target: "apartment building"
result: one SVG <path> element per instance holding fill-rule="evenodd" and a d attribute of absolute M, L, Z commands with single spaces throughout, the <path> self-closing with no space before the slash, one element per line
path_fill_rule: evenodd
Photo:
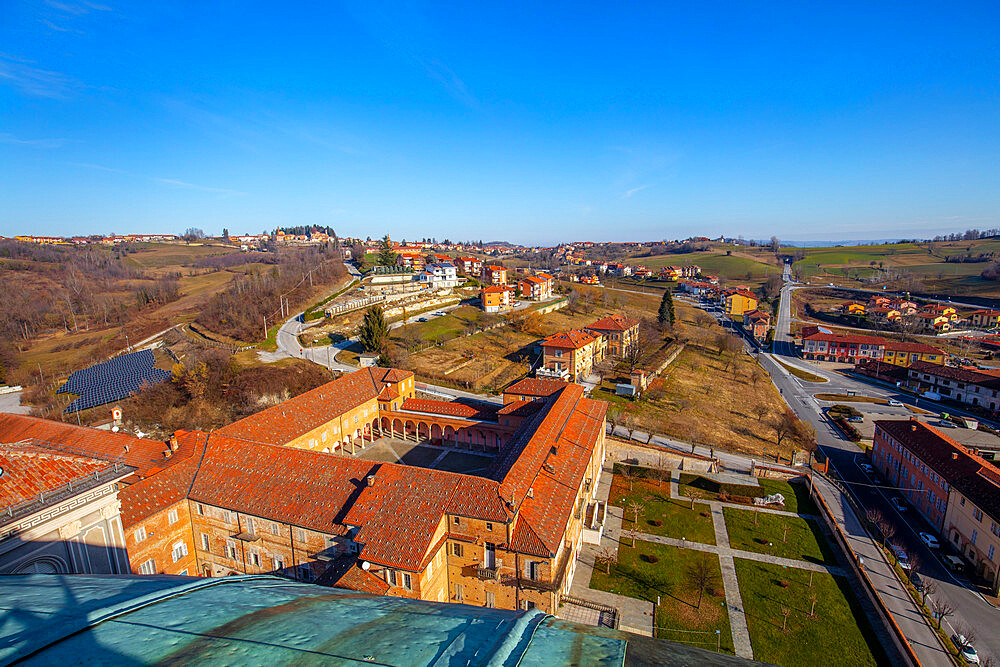
<path fill-rule="evenodd" d="M 923 343 L 914 343 L 886 340 L 884 346 L 884 355 L 882 360 L 893 365 L 908 367 L 915 362 L 923 362 L 940 365 L 945 363 L 947 355 L 943 349 Z"/>
<path fill-rule="evenodd" d="M 594 365 L 603 360 L 606 354 L 606 343 L 602 334 L 584 330 L 572 330 L 551 335 L 540 343 L 543 353 L 542 366 L 535 372 L 539 378 L 556 379 L 571 382 L 582 381 L 592 374 Z"/>
<path fill-rule="evenodd" d="M 899 491 L 962 555 L 972 566 L 974 571 L 989 583 L 992 594 L 1000 592 L 1000 492 L 1000 469 L 993 465 L 933 426 L 912 420 L 877 421 L 872 453 L 873 463 Z"/>
<path fill-rule="evenodd" d="M 507 270 L 504 267 L 496 265 L 484 265 L 482 268 L 481 281 L 486 285 L 492 285 L 499 286 L 508 284 Z"/>
<path fill-rule="evenodd" d="M 553 278 L 547 274 L 539 274 L 526 276 L 518 282 L 518 287 L 522 298 L 538 301 L 551 298 L 553 287 Z"/>
<path fill-rule="evenodd" d="M 397 265 L 411 270 L 415 272 L 423 271 L 426 265 L 426 261 L 423 255 L 419 252 L 398 252 L 396 261 Z"/>
<path fill-rule="evenodd" d="M 1000 326 L 1000 310 L 981 309 L 971 313 L 968 318 L 971 325 L 977 328 L 995 328 Z"/>
<path fill-rule="evenodd" d="M 758 301 L 754 294 L 748 290 L 736 289 L 732 289 L 723 291 L 720 302 L 727 316 L 738 322 L 742 320 L 745 313 L 758 309 Z"/>
<path fill-rule="evenodd" d="M 907 386 L 920 393 L 931 391 L 949 399 L 975 407 L 983 407 L 995 412 L 1000 406 L 1000 377 L 976 370 L 947 366 L 921 361 L 911 362 L 908 371 Z"/>
<path fill-rule="evenodd" d="M 845 335 L 831 334 L 819 332 L 804 337 L 802 351 L 804 358 L 812 360 L 848 362 L 855 362 L 862 359 L 883 359 L 886 340 L 880 337 L 856 335 Z"/>
<path fill-rule="evenodd" d="M 514 288 L 504 285 L 489 285 L 480 289 L 480 299 L 483 310 L 488 313 L 497 313 L 509 310 L 514 307 Z"/>
<path fill-rule="evenodd" d="M 758 309 L 745 313 L 743 319 L 743 326 L 757 341 L 763 341 L 766 337 L 771 325 L 771 318 L 769 314 Z"/>
<path fill-rule="evenodd" d="M 418 277 L 419 282 L 431 289 L 449 288 L 453 288 L 459 285 L 460 281 L 457 275 L 457 269 L 452 263 L 429 263 Z"/>
<path fill-rule="evenodd" d="M 483 262 L 478 258 L 466 256 L 467 257 L 460 257 L 455 260 L 455 263 L 460 273 L 467 277 L 478 278 L 482 275 Z"/>
<path fill-rule="evenodd" d="M 635 320 L 619 314 L 610 314 L 587 326 L 584 330 L 603 336 L 605 340 L 607 354 L 619 358 L 627 356 L 639 343 L 639 322 Z"/>

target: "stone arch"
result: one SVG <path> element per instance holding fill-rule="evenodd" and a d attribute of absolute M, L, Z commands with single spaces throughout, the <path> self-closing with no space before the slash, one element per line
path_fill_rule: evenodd
<path fill-rule="evenodd" d="M 453 441 L 457 439 L 456 434 L 454 428 L 450 425 L 446 425 L 443 430 L 442 438 L 446 441 Z"/>
<path fill-rule="evenodd" d="M 420 421 L 422 422 L 418 422 L 417 431 L 418 439 L 423 439 L 425 440 L 429 438 L 429 429 L 427 423 Z"/>
<path fill-rule="evenodd" d="M 397 418 L 392 420 L 391 428 L 393 433 L 396 437 L 403 437 L 403 421 Z"/>
<path fill-rule="evenodd" d="M 405 429 L 404 436 L 408 438 L 411 434 L 415 440 L 416 436 L 416 427 L 415 423 L 411 420 L 405 420 Z"/>
<path fill-rule="evenodd" d="M 432 440 L 441 439 L 443 432 L 441 426 L 435 423 L 431 425 L 430 436 Z"/>

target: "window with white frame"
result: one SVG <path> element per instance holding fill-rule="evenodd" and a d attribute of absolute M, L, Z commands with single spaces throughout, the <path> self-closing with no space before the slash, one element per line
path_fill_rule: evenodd
<path fill-rule="evenodd" d="M 280 524 L 272 522 L 270 525 L 270 531 L 272 535 L 276 536 L 280 536 Z"/>
<path fill-rule="evenodd" d="M 188 554 L 188 549 L 186 543 L 183 541 L 179 541 L 174 543 L 172 547 L 171 557 L 173 562 L 176 562 Z"/>
<path fill-rule="evenodd" d="M 283 556 L 275 554 L 271 557 L 273 569 L 276 570 L 282 570 L 284 567 L 284 560 Z"/>
<path fill-rule="evenodd" d="M 178 513 L 176 509 L 173 509 L 168 512 L 168 524 L 172 524 L 176 523 L 179 519 L 178 518 Z"/>
<path fill-rule="evenodd" d="M 261 559 L 260 554 L 256 551 L 250 551 L 250 561 L 253 566 L 257 567 L 261 567 Z"/>
<path fill-rule="evenodd" d="M 144 526 L 139 526 L 134 532 L 134 538 L 137 543 L 142 542 L 147 538 L 147 534 L 146 530 Z"/>
<path fill-rule="evenodd" d="M 454 599 L 459 602 L 464 601 L 464 586 L 461 584 L 455 584 L 455 590 Z"/>
<path fill-rule="evenodd" d="M 201 533 L 200 536 L 201 538 L 202 550 L 207 553 L 211 553 L 210 543 L 210 539 L 209 535 L 205 533 Z"/>
<path fill-rule="evenodd" d="M 154 559 L 149 559 L 141 564 L 138 569 L 141 574 L 151 575 L 156 573 L 155 563 Z"/>
<path fill-rule="evenodd" d="M 225 548 L 225 556 L 230 559 L 234 560 L 238 560 L 238 551 L 235 542 L 227 541 Z"/>

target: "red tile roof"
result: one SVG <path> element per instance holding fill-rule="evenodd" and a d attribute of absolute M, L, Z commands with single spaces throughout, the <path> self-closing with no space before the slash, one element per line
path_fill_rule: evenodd
<path fill-rule="evenodd" d="M 928 344 L 911 342 L 902 342 L 887 340 L 885 343 L 885 351 L 931 354 L 944 354 L 944 350 Z"/>
<path fill-rule="evenodd" d="M 572 330 L 555 334 L 544 339 L 541 343 L 541 347 L 546 347 L 562 349 L 580 349 L 600 338 L 599 335 L 583 330 Z"/>
<path fill-rule="evenodd" d="M 0 413 L 0 443 L 12 443 L 32 439 L 49 448 L 54 450 L 112 461 L 120 461 L 136 468 L 138 476 L 144 476 L 153 468 L 164 468 L 177 463 L 180 458 L 176 454 L 168 460 L 164 455 L 167 446 L 163 441 L 137 438 L 129 435 L 54 421 L 31 416 Z"/>
<path fill-rule="evenodd" d="M 397 382 L 412 376 L 412 372 L 370 366 L 356 371 L 219 429 L 216 433 L 274 444 L 285 444 L 328 422 L 333 418 L 378 397 L 387 384 Z"/>
<path fill-rule="evenodd" d="M 482 289 L 483 292 L 496 293 L 509 292 L 513 292 L 513 287 L 509 286 L 499 285 L 491 285 L 483 288 Z"/>
<path fill-rule="evenodd" d="M 587 326 L 587 329 L 602 331 L 625 331 L 637 326 L 639 322 L 635 320 L 619 314 L 610 314 Z"/>
<path fill-rule="evenodd" d="M 845 335 L 822 333 L 822 332 L 806 336 L 805 340 L 833 343 L 854 344 L 884 345 L 887 341 L 881 337 L 857 335 Z"/>
<path fill-rule="evenodd" d="M 444 401 L 421 399 L 406 399 L 400 408 L 405 411 L 410 411 L 452 416 L 470 419 L 496 421 L 497 410 L 484 405 L 473 406 L 457 401 Z"/>
<path fill-rule="evenodd" d="M 2 473 L 0 480 L 0 508 L 18 504 L 32 499 L 40 493 L 54 490 L 72 481 L 81 480 L 109 467 L 109 461 L 74 454 L 60 453 L 32 444 L 0 444 L 0 469 Z"/>
<path fill-rule="evenodd" d="M 205 447 L 207 434 L 199 431 L 187 431 L 177 433 L 179 447 L 176 454 L 180 459 L 176 464 L 127 486 L 120 491 L 122 525 L 127 528 L 165 510 L 186 498 L 195 475 Z"/>
<path fill-rule="evenodd" d="M 342 576 L 333 583 L 333 587 L 343 588 L 376 595 L 385 595 L 391 588 L 388 583 L 372 573 L 363 569 L 357 564 L 352 564 L 343 574 Z"/>
<path fill-rule="evenodd" d="M 504 394 L 539 397 L 545 397 L 550 396 L 558 392 L 565 387 L 567 383 L 559 380 L 554 380 L 530 378 L 525 378 L 509 386 L 504 390 Z"/>

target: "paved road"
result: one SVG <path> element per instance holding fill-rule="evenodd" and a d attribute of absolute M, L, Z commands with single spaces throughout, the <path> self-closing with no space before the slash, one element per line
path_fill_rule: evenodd
<path fill-rule="evenodd" d="M 21 397 L 22 391 L 4 394 L 0 394 L 0 412 L 18 414 L 29 414 L 31 410 L 31 406 L 21 404 Z"/>
<path fill-rule="evenodd" d="M 794 287 L 786 284 L 782 291 L 777 322 L 773 355 L 760 355 L 759 360 L 771 373 L 773 381 L 796 414 L 816 427 L 818 443 L 845 482 L 854 499 L 862 509 L 876 508 L 895 522 L 897 540 L 921 562 L 918 566 L 921 576 L 937 588 L 937 595 L 947 600 L 957 610 L 950 622 L 952 627 L 968 626 L 977 628 L 976 644 L 981 656 L 1000 657 L 1000 612 L 984 601 L 977 592 L 951 576 L 932 552 L 917 538 L 917 531 L 928 529 L 912 510 L 903 518 L 889 505 L 885 493 L 877 488 L 857 464 L 862 456 L 857 446 L 844 439 L 822 415 L 820 405 L 812 395 L 816 391 L 854 391 L 885 398 L 893 397 L 910 404 L 918 404 L 928 407 L 928 401 L 919 401 L 908 395 L 897 394 L 891 387 L 875 385 L 835 373 L 826 372 L 793 357 L 794 347 L 789 336 L 790 308 L 790 294 Z M 810 371 L 829 378 L 829 382 L 820 384 L 803 382 L 776 364 L 774 358 L 780 358 L 786 363 L 808 367 Z"/>

